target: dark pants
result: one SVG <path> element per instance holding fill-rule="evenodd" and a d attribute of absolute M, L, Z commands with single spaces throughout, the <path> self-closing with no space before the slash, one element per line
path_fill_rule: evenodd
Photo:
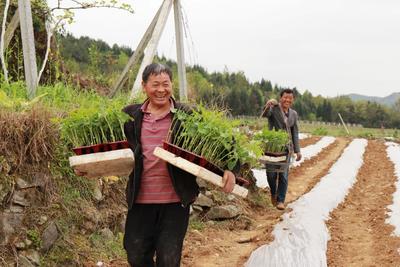
<path fill-rule="evenodd" d="M 126 224 L 125 228 L 124 247 L 127 253 L 129 264 L 134 267 L 179 267 L 180 265 L 182 247 L 184 238 L 187 230 L 189 218 L 189 207 L 184 207 L 179 203 L 172 203 L 170 204 L 135 204 L 132 209 L 128 212 Z M 156 264 L 154 261 L 154 256 L 156 256 Z"/>
<path fill-rule="evenodd" d="M 279 173 L 275 172 L 267 172 L 267 178 L 270 189 L 271 195 L 275 197 L 276 197 L 277 202 L 281 202 L 284 203 L 288 186 L 288 171 L 287 171 Z"/>

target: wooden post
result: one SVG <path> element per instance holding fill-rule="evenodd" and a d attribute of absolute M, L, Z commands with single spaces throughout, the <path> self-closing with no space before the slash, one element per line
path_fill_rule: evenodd
<path fill-rule="evenodd" d="M 36 57 L 33 27 L 31 9 L 30 0 L 18 0 L 19 11 L 21 31 L 21 35 L 23 48 L 24 62 L 25 78 L 28 90 L 28 97 L 32 98 L 36 95 L 37 79 L 37 72 Z"/>
<path fill-rule="evenodd" d="M 5 33 L 4 48 L 5 49 L 7 49 L 8 46 L 14 34 L 14 33 L 18 26 L 20 22 L 19 13 L 18 9 L 17 9 L 14 14 L 9 24 Z"/>
<path fill-rule="evenodd" d="M 163 5 L 162 3 L 161 9 L 158 20 L 155 26 L 154 31 L 152 35 L 146 50 L 145 49 L 143 60 L 137 75 L 132 89 L 130 98 L 132 99 L 139 93 L 141 88 L 142 74 L 146 66 L 150 64 L 154 58 L 159 41 L 169 15 L 172 5 L 172 0 L 164 0 Z"/>
<path fill-rule="evenodd" d="M 177 56 L 178 73 L 179 81 L 179 94 L 181 102 L 187 102 L 188 97 L 187 92 L 187 83 L 185 66 L 184 47 L 183 39 L 182 16 L 180 0 L 174 0 L 174 7 L 175 29 L 176 40 Z"/>
<path fill-rule="evenodd" d="M 4 55 L 5 47 L 4 42 L 5 40 L 6 24 L 8 12 L 10 1 L 8 0 L 6 0 L 4 9 L 1 29 L 0 44 L 0 56 L 1 64 L 3 68 L 4 78 L 5 82 L 8 83 L 8 73 L 6 61 Z"/>
<path fill-rule="evenodd" d="M 133 54 L 130 58 L 122 73 L 119 77 L 118 79 L 113 86 L 112 90 L 109 94 L 110 97 L 113 97 L 117 91 L 121 88 L 128 78 L 128 74 L 129 70 L 135 66 L 139 61 L 143 55 L 144 51 L 144 50 L 148 44 L 152 35 L 154 31 L 155 26 L 159 18 L 160 12 L 162 8 L 162 4 L 159 9 L 148 28 L 142 38 L 136 49 Z"/>
<path fill-rule="evenodd" d="M 349 133 L 350 135 L 348 128 L 346 126 L 346 124 L 345 124 L 343 119 L 340 113 L 338 113 L 340 119 L 342 124 L 344 127 L 348 135 Z"/>

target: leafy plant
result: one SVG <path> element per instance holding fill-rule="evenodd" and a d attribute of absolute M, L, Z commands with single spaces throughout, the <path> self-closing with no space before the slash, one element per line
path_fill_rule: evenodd
<path fill-rule="evenodd" d="M 319 127 L 312 132 L 313 135 L 322 136 L 324 136 L 328 134 L 328 130 L 324 127 L 320 126 L 322 127 Z"/>
<path fill-rule="evenodd" d="M 32 241 L 34 247 L 39 248 L 41 247 L 42 241 L 40 237 L 40 233 L 35 229 L 30 229 L 32 230 L 27 230 L 26 234 L 27 234 L 28 239 Z"/>
<path fill-rule="evenodd" d="M 91 145 L 117 141 L 126 139 L 123 130 L 123 125 L 130 117 L 121 111 L 123 107 L 127 104 L 123 98 L 112 101 L 103 101 L 97 104 L 90 106 L 76 109 L 70 112 L 67 117 L 61 120 L 61 136 L 75 147 Z"/>
<path fill-rule="evenodd" d="M 289 143 L 289 136 L 287 132 L 282 130 L 277 131 L 273 130 L 269 130 L 266 126 L 263 129 L 254 135 L 254 140 L 258 140 L 262 143 L 263 151 L 265 152 L 278 153 L 282 153 L 286 151 Z"/>
<path fill-rule="evenodd" d="M 186 150 L 198 155 L 206 159 L 210 162 L 222 169 L 228 169 L 232 170 L 240 160 L 249 161 L 255 161 L 256 155 L 259 154 L 260 150 L 255 142 L 248 142 L 248 138 L 237 130 L 234 129 L 239 125 L 239 121 L 233 121 L 228 119 L 224 111 L 213 109 L 209 110 L 200 105 L 198 109 L 189 114 L 181 110 L 176 110 L 167 141 Z"/>

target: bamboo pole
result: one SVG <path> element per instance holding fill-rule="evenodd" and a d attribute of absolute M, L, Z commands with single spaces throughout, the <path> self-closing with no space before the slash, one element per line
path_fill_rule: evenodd
<path fill-rule="evenodd" d="M 349 133 L 350 135 L 348 128 L 347 128 L 345 123 L 340 113 L 338 113 L 340 119 L 342 124 L 344 127 L 348 135 Z"/>

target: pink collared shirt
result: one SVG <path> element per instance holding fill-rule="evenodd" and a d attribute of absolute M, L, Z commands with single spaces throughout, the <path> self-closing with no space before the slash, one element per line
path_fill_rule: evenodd
<path fill-rule="evenodd" d="M 136 203 L 148 204 L 153 203 L 173 203 L 180 202 L 180 199 L 175 191 L 168 171 L 166 162 L 153 155 L 154 147 L 162 147 L 162 142 L 165 140 L 172 121 L 171 111 L 174 107 L 172 100 L 171 103 L 171 109 L 166 114 L 156 117 L 147 111 L 149 101 L 144 103 L 141 108 L 144 113 L 142 124 L 141 137 L 143 160 L 143 169 L 140 188 Z"/>

